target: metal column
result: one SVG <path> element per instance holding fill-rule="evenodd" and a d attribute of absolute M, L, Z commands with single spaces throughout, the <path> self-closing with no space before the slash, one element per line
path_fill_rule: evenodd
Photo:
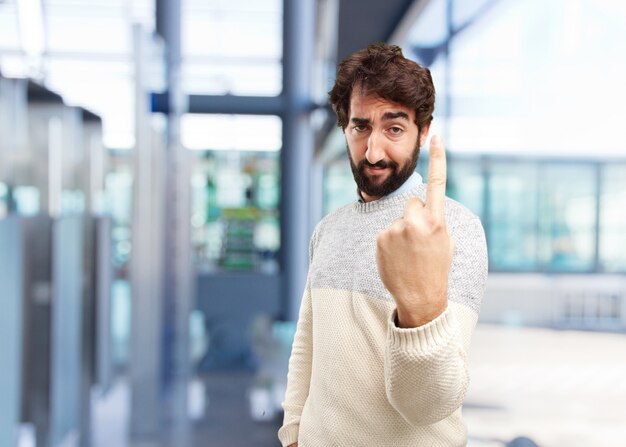
<path fill-rule="evenodd" d="M 22 234 L 19 220 L 15 216 L 0 220 L 0 283 L 2 287 L 0 294 L 2 305 L 2 312 L 0 312 L 0 350 L 3 354 L 3 366 L 0 370 L 0 395 L 4 397 L 0 401 L 0 445 L 7 446 L 17 446 L 17 436 L 20 419 L 21 404 L 22 370 L 21 366 L 23 345 L 22 339 L 23 283 Z"/>
<path fill-rule="evenodd" d="M 316 13 L 314 0 L 305 0 L 299 1 L 283 0 L 283 92 L 284 102 L 282 131 L 283 143 L 281 154 L 281 260 L 283 286 L 282 290 L 283 308 L 288 319 L 296 321 L 308 267 L 308 241 L 311 235 L 310 216 L 310 183 L 314 136 L 309 121 L 309 114 L 312 109 L 311 92 L 311 77 L 314 54 L 315 19 Z"/>
<path fill-rule="evenodd" d="M 134 179 L 132 243 L 133 249 L 131 262 L 132 308 L 130 374 L 132 397 L 131 402 L 130 433 L 132 437 L 155 442 L 159 435 L 162 416 L 160 410 L 161 347 L 162 289 L 160 284 L 162 255 L 160 239 L 163 218 L 160 205 L 162 198 L 159 179 L 159 152 L 155 147 L 150 130 L 148 99 L 146 91 L 146 74 L 148 38 L 140 26 L 134 26 L 135 81 L 135 93 L 136 141 L 134 159 Z"/>
<path fill-rule="evenodd" d="M 165 338 L 163 349 L 163 367 L 164 391 L 170 412 L 172 443 L 182 447 L 190 444 L 190 426 L 187 415 L 187 388 L 191 373 L 191 368 L 188 341 L 188 322 L 193 302 L 193 280 L 195 276 L 191 260 L 191 236 L 190 231 L 191 199 L 190 172 L 191 158 L 189 152 L 180 144 L 180 116 L 187 111 L 187 99 L 181 89 L 181 67 L 182 63 L 181 48 L 181 1 L 157 0 L 156 18 L 157 22 L 157 32 L 165 41 L 167 74 L 168 111 L 165 189 L 165 221 L 166 229 L 163 240 L 165 248 L 165 255 L 163 268 L 164 288 L 164 311 L 163 326 Z"/>

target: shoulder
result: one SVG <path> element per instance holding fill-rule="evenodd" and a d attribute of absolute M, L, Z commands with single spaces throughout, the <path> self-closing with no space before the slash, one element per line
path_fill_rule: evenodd
<path fill-rule="evenodd" d="M 479 226 L 482 230 L 482 225 L 479 217 L 462 204 L 452 198 L 446 197 L 445 206 L 445 213 L 446 221 L 451 229 L 462 227 L 474 227 Z"/>
<path fill-rule="evenodd" d="M 475 257 L 486 258 L 487 254 L 486 239 L 485 232 L 479 217 L 462 204 L 453 199 L 446 197 L 446 207 L 445 205 L 446 222 L 451 235 L 455 241 L 457 252 L 465 252 Z"/>
<path fill-rule="evenodd" d="M 317 224 L 314 229 L 311 239 L 311 247 L 314 248 L 318 244 L 320 239 L 326 234 L 352 220 L 351 216 L 354 214 L 354 203 L 351 202 L 325 215 Z"/>
<path fill-rule="evenodd" d="M 315 227 L 314 235 L 323 233 L 326 229 L 335 225 L 349 220 L 351 215 L 353 215 L 354 211 L 354 202 L 351 202 L 337 209 L 332 211 L 324 216 L 318 223 Z"/>

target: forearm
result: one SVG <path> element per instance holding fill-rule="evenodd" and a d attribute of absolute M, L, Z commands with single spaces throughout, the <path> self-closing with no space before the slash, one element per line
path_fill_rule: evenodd
<path fill-rule="evenodd" d="M 460 407 L 464 399 L 469 383 L 467 359 L 460 327 L 452 308 L 448 307 L 445 312 L 429 323 L 419 327 L 407 329 L 398 328 L 394 321 L 390 321 L 385 359 L 385 381 L 387 396 L 392 406 L 412 425 L 425 425 L 437 422 L 447 417 Z"/>

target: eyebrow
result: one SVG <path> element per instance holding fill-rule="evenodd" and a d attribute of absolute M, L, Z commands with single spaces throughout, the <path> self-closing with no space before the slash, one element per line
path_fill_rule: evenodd
<path fill-rule="evenodd" d="M 409 119 L 408 114 L 404 112 L 400 111 L 398 112 L 387 112 L 383 115 L 382 120 L 390 120 L 398 118 L 402 118 L 408 121 Z"/>
<path fill-rule="evenodd" d="M 400 111 L 398 112 L 387 112 L 383 114 L 382 119 L 384 121 L 391 120 L 399 118 L 406 119 L 404 120 L 410 121 L 407 113 Z M 351 122 L 357 125 L 365 125 L 370 123 L 370 119 L 366 118 L 352 117 Z"/>

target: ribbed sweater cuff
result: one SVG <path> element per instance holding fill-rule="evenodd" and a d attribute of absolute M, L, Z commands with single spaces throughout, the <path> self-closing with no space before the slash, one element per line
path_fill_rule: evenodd
<path fill-rule="evenodd" d="M 388 327 L 388 335 L 392 347 L 407 351 L 416 351 L 420 352 L 429 351 L 447 343 L 453 335 L 455 327 L 452 321 L 453 317 L 449 306 L 442 314 L 427 324 L 414 328 L 400 328 L 396 326 L 397 311 L 392 312 Z"/>
<path fill-rule="evenodd" d="M 284 426 L 279 430 L 278 435 L 279 439 L 283 447 L 287 447 L 297 442 L 298 441 L 299 425 L 292 425 Z"/>

